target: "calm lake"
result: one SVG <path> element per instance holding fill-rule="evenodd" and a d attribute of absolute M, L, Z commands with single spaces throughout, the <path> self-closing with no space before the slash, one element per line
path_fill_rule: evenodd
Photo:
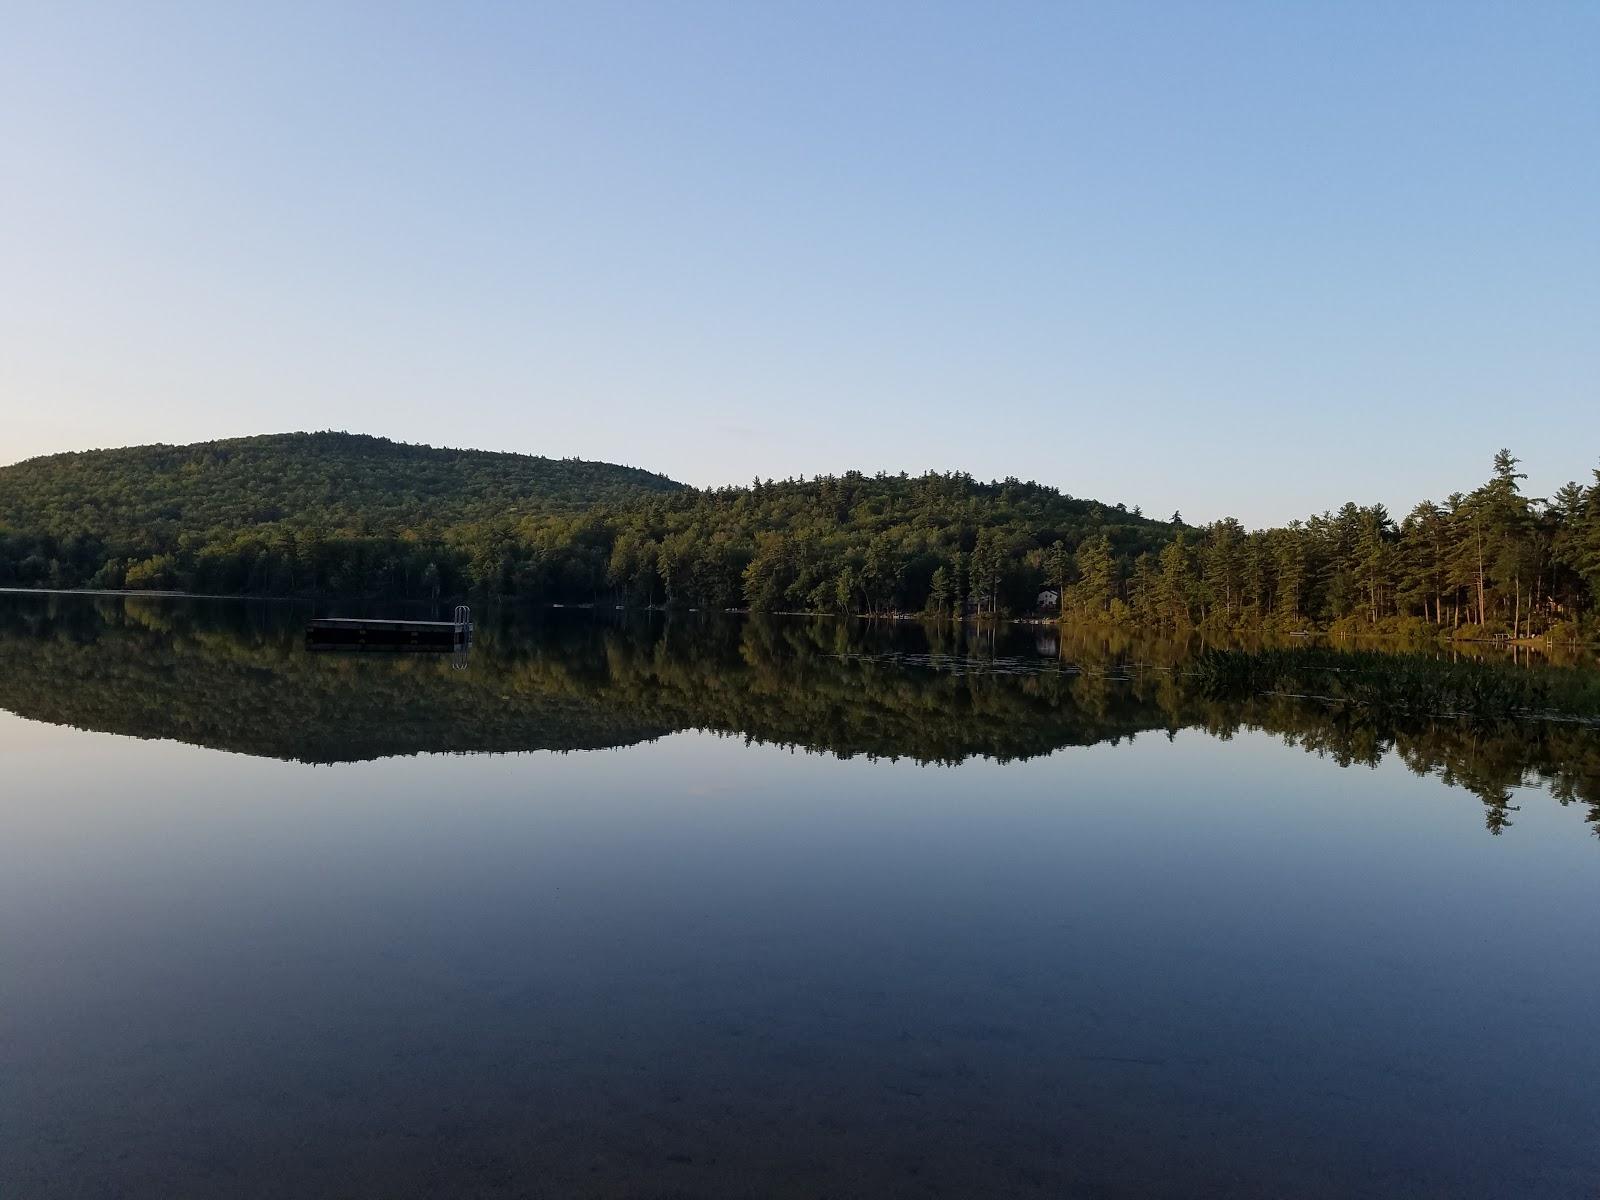
<path fill-rule="evenodd" d="M 335 655 L 302 648 L 307 606 L 0 595 L 0 1197 L 12 1198 L 831 1197 L 1588 1197 L 1600 1189 L 1600 731 L 1573 724 L 1405 723 L 1283 698 L 1210 701 L 1188 683 L 1182 648 L 1067 640 L 1033 627 L 967 637 L 905 625 L 570 612 L 484 619 L 467 655 Z"/>

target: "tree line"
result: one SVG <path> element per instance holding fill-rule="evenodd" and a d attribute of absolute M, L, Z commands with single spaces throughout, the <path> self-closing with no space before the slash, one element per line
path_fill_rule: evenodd
<path fill-rule="evenodd" d="M 1277 528 L 1249 530 L 1231 517 L 1198 527 L 1084 499 L 1016 478 L 983 484 L 962 473 L 821 476 L 706 490 L 599 480 L 600 497 L 584 504 L 419 501 L 407 523 L 369 517 L 356 501 L 295 511 L 280 491 L 263 520 L 197 520 L 181 505 L 147 525 L 61 514 L 43 530 L 0 519 L 0 585 L 184 590 L 228 594 L 376 597 L 439 601 L 471 596 L 551 603 L 991 619 L 1033 615 L 1150 628 L 1408 633 L 1443 629 L 1459 637 L 1593 637 L 1600 629 L 1600 470 L 1588 486 L 1572 482 L 1547 499 L 1525 496 L 1517 458 L 1501 450 L 1485 482 L 1395 519 L 1381 504 L 1351 504 Z M 250 498 L 234 496 L 231 509 L 249 510 Z"/>
<path fill-rule="evenodd" d="M 1549 499 L 1524 496 L 1519 460 L 1503 449 L 1494 456 L 1490 478 L 1469 492 L 1451 494 L 1442 504 L 1424 500 L 1397 522 L 1381 504 L 1354 504 L 1276 529 L 1247 532 L 1233 519 L 1215 522 L 1192 535 L 1181 531 L 1157 555 L 1136 560 L 1108 589 L 1102 572 L 1080 568 L 1076 592 L 1068 585 L 1068 611 L 1126 613 L 1137 621 L 1174 626 L 1404 632 L 1445 629 L 1460 637 L 1593 637 L 1597 631 L 1596 603 L 1600 598 L 1600 470 L 1589 487 L 1570 482 Z"/>

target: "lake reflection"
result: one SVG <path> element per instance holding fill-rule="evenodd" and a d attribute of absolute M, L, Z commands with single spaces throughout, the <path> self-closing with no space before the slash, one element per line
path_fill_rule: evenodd
<path fill-rule="evenodd" d="M 1600 1056 L 1589 1015 L 1600 975 L 1590 918 L 1600 897 L 1600 846 L 1590 828 L 1595 732 L 1577 728 L 1388 727 L 1282 701 L 1221 705 L 1186 693 L 1179 650 L 1133 646 L 1038 647 L 1031 631 L 971 644 L 845 623 L 609 620 L 582 614 L 486 625 L 470 659 L 313 656 L 298 647 L 304 611 L 247 606 L 0 598 L 0 832 L 0 1196 L 1591 1196 L 1600 1172 Z"/>

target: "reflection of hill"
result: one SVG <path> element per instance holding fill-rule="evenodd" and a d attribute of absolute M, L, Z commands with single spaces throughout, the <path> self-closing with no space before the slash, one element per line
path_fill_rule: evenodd
<path fill-rule="evenodd" d="M 147 738 L 166 738 L 252 755 L 316 762 L 346 761 L 423 752 L 573 750 L 629 744 L 670 732 L 606 703 L 562 676 L 560 664 L 529 662 L 512 671 L 500 669 L 491 655 L 477 656 L 470 670 L 453 670 L 448 656 L 342 656 L 309 654 L 301 648 L 298 623 L 280 620 L 263 627 L 212 627 L 181 611 L 145 613 L 104 603 L 98 615 L 82 609 L 28 622 L 36 632 L 22 632 L 13 612 L 0 608 L 0 706 L 32 719 Z"/>
<path fill-rule="evenodd" d="M 1047 753 L 1063 745 L 1108 740 L 1164 724 L 1160 707 L 1130 689 L 1100 690 L 1086 677 L 1058 673 L 1020 677 L 907 670 L 855 655 L 850 639 L 823 644 L 818 637 L 850 628 L 836 624 L 711 622 L 688 626 L 610 625 L 583 617 L 514 633 L 486 627 L 464 669 L 453 669 L 449 656 L 309 655 L 300 645 L 300 618 L 280 610 L 175 603 L 59 600 L 0 606 L 0 705 L 22 715 L 56 723 L 273 757 L 323 762 L 435 751 L 575 750 L 627 744 L 684 728 L 703 728 L 815 750 L 950 762 L 980 754 L 1003 759 Z"/>
<path fill-rule="evenodd" d="M 1210 697 L 1181 668 L 1182 648 L 1076 645 L 1063 650 L 1083 671 L 1037 655 L 1030 632 L 1002 636 L 1000 645 L 905 625 L 879 630 L 856 623 L 791 621 L 613 622 L 581 614 L 517 629 L 487 623 L 465 669 L 453 669 L 448 656 L 313 656 L 299 646 L 304 612 L 244 605 L 29 598 L 0 602 L 0 706 L 34 719 L 143 737 L 158 737 L 262 756 L 326 763 L 409 753 L 588 749 L 627 744 L 694 727 L 815 751 L 950 763 L 972 757 L 1023 758 L 1152 731 L 1196 727 L 1225 738 L 1242 729 L 1265 730 L 1343 765 L 1374 764 L 1393 751 L 1414 770 L 1466 787 L 1484 800 L 1490 829 L 1508 826 L 1513 789 L 1537 777 L 1563 801 L 1582 800 L 1600 823 L 1600 733 L 1591 728 L 1542 722 L 1467 723 L 1319 705 L 1278 696 Z M 1116 669 L 1135 657 L 1148 668 Z"/>

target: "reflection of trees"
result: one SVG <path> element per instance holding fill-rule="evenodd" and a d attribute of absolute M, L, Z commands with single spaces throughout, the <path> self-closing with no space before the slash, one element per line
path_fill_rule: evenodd
<path fill-rule="evenodd" d="M 965 632 L 958 627 L 806 620 L 644 619 L 573 613 L 529 626 L 484 619 L 467 670 L 453 670 L 445 657 L 308 655 L 299 645 L 304 611 L 265 605 L 12 598 L 0 601 L 0 706 L 40 720 L 143 737 L 159 737 L 257 755 L 325 762 L 420 752 L 571 750 L 628 744 L 691 727 L 812 751 L 953 763 L 978 755 L 1005 761 L 1155 731 L 1198 728 L 1220 738 L 1261 729 L 1342 766 L 1374 765 L 1393 753 L 1412 770 L 1469 790 L 1484 801 L 1487 827 L 1496 834 L 1511 824 L 1513 790 L 1537 781 L 1564 804 L 1581 803 L 1600 832 L 1600 734 L 1590 727 L 1552 722 L 1467 722 L 1308 702 L 1277 694 L 1216 695 L 1180 668 L 1193 646 L 1132 640 L 1125 633 L 1070 635 L 1042 660 L 1033 630 Z"/>
<path fill-rule="evenodd" d="M 571 654 L 524 662 L 515 670 L 496 669 L 492 655 L 474 660 L 474 670 L 452 670 L 448 656 L 351 657 L 307 654 L 301 647 L 302 612 L 267 606 L 166 604 L 162 617 L 150 619 L 159 602 L 81 604 L 65 600 L 0 604 L 0 706 L 37 720 L 150 738 L 167 738 L 254 755 L 331 762 L 428 751 L 578 749 L 630 743 L 670 732 L 591 696 L 580 677 L 583 657 Z"/>

